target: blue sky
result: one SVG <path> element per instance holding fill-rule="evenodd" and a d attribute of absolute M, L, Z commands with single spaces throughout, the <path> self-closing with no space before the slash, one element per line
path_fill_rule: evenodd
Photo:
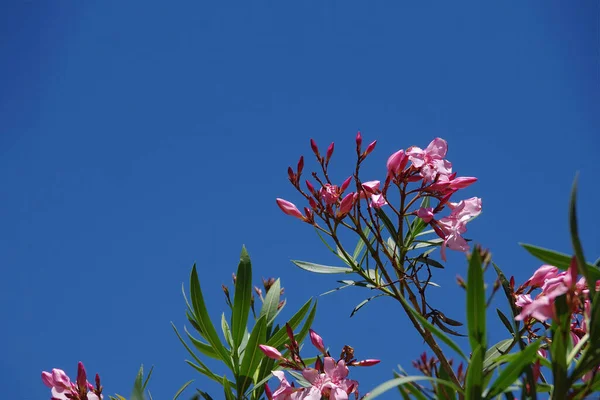
<path fill-rule="evenodd" d="M 469 226 L 469 237 L 491 249 L 498 264 L 522 282 L 540 265 L 516 245 L 520 240 L 568 252 L 567 196 L 576 171 L 580 171 L 580 226 L 588 259 L 600 255 L 597 215 L 600 102 L 598 1 L 418 2 L 141 2 L 48 2 L 14 1 L 1 4 L 0 123 L 0 306 L 2 350 L 0 380 L 4 398 L 31 400 L 50 396 L 39 377 L 41 371 L 59 367 L 74 375 L 77 361 L 84 361 L 90 373 L 101 372 L 107 392 L 128 394 L 139 364 L 157 366 L 151 388 L 155 399 L 171 398 L 184 381 L 198 377 L 183 361 L 186 355 L 170 328 L 170 320 L 182 328 L 185 308 L 179 288 L 197 261 L 208 303 L 216 319 L 225 308 L 220 287 L 235 269 L 242 244 L 246 245 L 255 265 L 255 276 L 281 276 L 290 311 L 335 285 L 335 276 L 314 276 L 291 265 L 290 259 L 335 263 L 309 227 L 279 212 L 274 198 L 299 199 L 287 182 L 286 169 L 302 154 L 310 154 L 309 137 L 323 146 L 336 141 L 334 178 L 344 179 L 351 168 L 355 132 L 361 130 L 366 141 L 380 141 L 364 172 L 382 180 L 387 156 L 401 147 L 426 146 L 436 135 L 448 140 L 449 156 L 459 174 L 481 179 L 463 195 L 483 197 L 484 214 Z M 333 350 L 350 343 L 361 358 L 382 358 L 381 365 L 353 372 L 364 392 L 390 377 L 397 363 L 408 367 L 424 348 L 397 306 L 388 300 L 375 301 L 349 320 L 350 310 L 370 293 L 351 289 L 321 298 L 315 328 Z M 455 253 L 438 276 L 437 304 L 452 318 L 464 319 L 464 296 L 454 283 L 456 274 L 466 275 L 464 257 Z M 195 387 L 210 389 L 215 387 L 200 377 Z M 490 340 L 504 338 L 494 332 Z"/>

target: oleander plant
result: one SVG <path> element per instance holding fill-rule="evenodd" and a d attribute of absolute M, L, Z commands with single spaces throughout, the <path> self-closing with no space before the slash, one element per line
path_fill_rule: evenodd
<path fill-rule="evenodd" d="M 380 176 L 365 176 L 362 169 L 376 147 L 376 140 L 364 146 L 360 131 L 355 137 L 355 163 L 342 182 L 333 181 L 330 172 L 334 143 L 322 152 L 314 140 L 310 141 L 315 168 L 304 179 L 305 159 L 301 156 L 295 168 L 288 167 L 288 179 L 300 198 L 295 202 L 277 198 L 276 205 L 286 214 L 310 226 L 339 261 L 338 267 L 310 261 L 292 260 L 297 267 L 315 274 L 343 276 L 337 288 L 358 287 L 369 294 L 352 309 L 352 314 L 379 297 L 389 297 L 398 305 L 385 311 L 405 320 L 423 344 L 420 357 L 412 362 L 412 375 L 400 366 L 397 371 L 380 371 L 383 383 L 373 388 L 360 386 L 361 368 L 376 366 L 381 360 L 355 356 L 355 348 L 347 344 L 337 353 L 325 346 L 325 340 L 310 327 L 318 316 L 316 299 L 307 299 L 287 321 L 280 316 L 286 304 L 281 280 L 275 278 L 263 279 L 260 287 L 254 285 L 250 255 L 243 247 L 231 290 L 223 284 L 224 309 L 218 322 L 210 319 L 200 283 L 210 283 L 210 276 L 202 276 L 193 265 L 187 290 L 182 291 L 190 328 L 172 326 L 175 334 L 190 358 L 185 361 L 201 378 L 184 383 L 172 398 L 244 400 L 321 400 L 372 399 L 383 396 L 407 399 L 573 399 L 600 398 L 600 262 L 588 263 L 578 234 L 577 203 L 577 180 L 573 184 L 568 213 L 572 251 L 569 255 L 525 243 L 522 248 L 540 261 L 540 267 L 521 285 L 505 275 L 493 259 L 490 250 L 467 236 L 467 226 L 482 213 L 481 197 L 461 198 L 461 190 L 477 182 L 477 177 L 459 176 L 447 158 L 448 146 L 444 139 L 435 138 L 424 148 L 413 146 L 393 152 Z M 79 363 L 74 381 L 61 368 L 42 372 L 42 382 L 51 390 L 51 400 L 127 400 L 122 394 L 106 395 L 98 374 L 89 380 L 83 363 Z M 445 309 L 443 304 L 436 304 L 430 293 L 445 266 L 448 251 L 465 253 L 468 275 L 456 282 L 464 289 L 466 321 L 454 319 L 464 311 Z M 152 371 L 147 374 L 140 368 L 129 400 L 153 399 L 148 385 Z M 488 343 L 491 321 L 506 330 L 503 341 Z M 508 300 L 505 309 L 491 309 L 491 299 L 497 292 Z M 203 388 L 206 380 L 215 381 L 222 389 L 211 394 Z M 220 376 L 206 362 L 217 363 L 227 372 Z M 466 336 L 467 347 L 457 344 L 458 336 Z M 360 343 L 356 344 L 356 354 L 360 354 Z"/>

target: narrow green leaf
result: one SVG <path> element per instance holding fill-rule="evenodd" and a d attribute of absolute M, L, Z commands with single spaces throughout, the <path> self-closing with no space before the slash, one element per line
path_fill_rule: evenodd
<path fill-rule="evenodd" d="M 497 379 L 492 384 L 487 394 L 486 399 L 489 399 L 502 393 L 510 386 L 514 384 L 527 366 L 531 364 L 536 357 L 536 355 L 541 343 L 539 340 L 527 346 L 523 351 L 516 353 L 516 357 L 502 369 Z"/>
<path fill-rule="evenodd" d="M 137 373 L 132 392 L 131 396 L 131 400 L 145 400 L 144 392 L 143 379 L 143 365 L 142 365 Z"/>
<path fill-rule="evenodd" d="M 413 250 L 435 246 L 440 246 L 443 242 L 444 240 L 440 238 L 436 238 L 425 241 L 419 241 L 415 240 L 413 244 L 408 247 L 409 250 Z"/>
<path fill-rule="evenodd" d="M 298 260 L 292 260 L 293 263 L 300 268 L 311 272 L 323 274 L 331 274 L 350 273 L 354 272 L 352 268 L 344 267 L 338 267 L 322 265 Z"/>
<path fill-rule="evenodd" d="M 356 262 L 358 259 L 365 246 L 365 243 L 362 238 L 359 238 L 359 239 L 353 253 L 353 258 Z M 368 225 L 364 225 L 366 226 L 363 229 L 363 234 L 368 240 L 370 236 L 370 229 Z"/>
<path fill-rule="evenodd" d="M 305 339 L 314 320 L 316 314 L 317 304 L 316 300 L 304 323 L 300 329 L 300 331 L 295 335 L 295 339 L 296 339 L 298 343 L 302 343 L 304 339 Z"/>
<path fill-rule="evenodd" d="M 424 376 L 407 376 L 393 379 L 381 384 L 371 391 L 369 393 L 368 399 L 371 400 L 392 389 L 407 384 L 423 380 L 450 387 L 460 393 L 462 393 L 462 390 L 452 382 L 436 378 Z"/>
<path fill-rule="evenodd" d="M 512 348 L 517 342 L 514 338 L 503 340 L 497 343 L 487 350 L 484 357 L 483 365 L 483 369 L 487 372 L 488 368 L 494 364 L 497 358 L 509 352 Z"/>
<path fill-rule="evenodd" d="M 280 279 L 277 279 L 273 285 L 270 288 L 266 295 L 260 312 L 259 317 L 266 316 L 267 326 L 273 325 L 272 324 L 277 313 L 280 300 L 280 294 L 281 290 L 280 283 Z"/>
<path fill-rule="evenodd" d="M 238 394 L 243 394 L 252 382 L 253 375 L 259 364 L 264 357 L 258 346 L 262 344 L 266 343 L 266 337 L 267 325 L 266 316 L 262 316 L 257 321 L 250 335 L 244 354 L 241 365 L 238 383 Z"/>
<path fill-rule="evenodd" d="M 374 210 L 376 210 L 376 214 L 382 221 L 384 225 L 390 234 L 394 242 L 398 243 L 398 233 L 393 223 L 381 208 L 378 208 Z"/>
<path fill-rule="evenodd" d="M 548 264 L 563 270 L 568 270 L 572 257 L 566 254 L 540 247 L 528 244 L 521 243 L 519 244 L 531 254 L 540 260 Z M 595 281 L 600 280 L 600 269 L 589 263 L 585 263 L 591 278 L 590 281 Z"/>
<path fill-rule="evenodd" d="M 498 309 L 496 309 L 498 315 L 500 319 L 503 324 L 511 334 L 515 335 L 514 328 L 507 317 Z"/>
<path fill-rule="evenodd" d="M 190 292 L 195 319 L 198 323 L 205 338 L 217 353 L 220 354 L 221 358 L 230 369 L 234 369 L 230 355 L 221 342 L 215 328 L 210 319 L 203 297 L 195 264 L 192 270 L 190 281 Z"/>
<path fill-rule="evenodd" d="M 483 386 L 483 370 L 482 372 L 484 347 L 477 343 L 472 353 L 467 372 L 465 388 L 465 400 L 479 400 L 482 398 Z"/>
<path fill-rule="evenodd" d="M 176 393 L 174 396 L 173 400 L 177 400 L 177 399 L 190 384 L 194 382 L 194 380 L 190 380 L 184 384 Z"/>
<path fill-rule="evenodd" d="M 486 311 L 485 284 L 483 278 L 483 273 L 482 264 L 479 251 L 475 250 L 471 254 L 468 270 L 467 293 L 466 292 L 467 302 L 467 320 L 469 341 L 472 349 L 481 346 L 483 353 L 486 349 Z"/>
<path fill-rule="evenodd" d="M 351 318 L 359 309 L 360 309 L 370 301 L 378 297 L 380 297 L 384 295 L 385 294 L 379 294 L 374 296 L 373 296 L 366 299 L 362 301 L 356 306 L 355 306 L 350 315 Z"/>
<path fill-rule="evenodd" d="M 432 324 L 426 319 L 416 310 L 415 310 L 403 296 L 399 297 L 399 299 L 404 306 L 410 311 L 424 328 L 430 331 L 433 335 L 437 337 L 448 346 L 464 359 L 467 360 L 467 358 L 458 345 L 451 339 Z"/>
<path fill-rule="evenodd" d="M 235 397 L 232 391 L 231 387 L 227 378 L 225 377 L 227 376 L 223 376 L 223 384 L 225 399 L 228 400 L 235 400 Z"/>
<path fill-rule="evenodd" d="M 311 308 L 312 302 L 312 297 L 292 316 L 288 322 L 292 329 L 296 329 L 307 314 Z M 267 345 L 280 349 L 287 340 L 287 335 L 286 330 L 284 325 L 279 330 L 275 331 L 272 336 L 267 340 Z"/>
<path fill-rule="evenodd" d="M 233 304 L 231 319 L 231 326 L 233 342 L 233 351 L 236 352 L 241 342 L 246 331 L 247 321 L 251 306 L 252 286 L 252 270 L 250 258 L 245 247 L 243 247 L 241 253 L 236 276 L 235 293 Z"/>
<path fill-rule="evenodd" d="M 583 250 L 578 232 L 577 209 L 576 205 L 577 195 L 577 176 L 573 183 L 570 199 L 569 212 L 569 221 L 572 244 L 578 268 L 578 272 L 585 277 L 587 282 L 595 282 L 592 277 L 584 257 Z M 595 285 L 591 284 L 589 287 L 590 295 L 593 297 L 595 293 Z"/>
<path fill-rule="evenodd" d="M 420 262 L 435 268 L 444 269 L 444 265 L 437 261 L 425 256 L 419 256 L 414 259 L 416 262 Z"/>
<path fill-rule="evenodd" d="M 568 382 L 567 350 L 570 339 L 570 332 L 569 325 L 571 312 L 567 304 L 566 295 L 562 295 L 555 299 L 556 318 L 552 326 L 552 342 L 550 348 L 552 363 L 552 367 L 554 388 L 552 398 L 558 399 L 567 398 L 567 394 L 569 387 Z"/>
<path fill-rule="evenodd" d="M 196 338 L 189 333 L 184 326 L 184 331 L 192 343 L 201 353 L 217 360 L 222 360 L 219 354 L 215 352 L 215 350 L 209 345 Z M 173 324 L 174 330 L 175 328 Z"/>
<path fill-rule="evenodd" d="M 221 327 L 224 337 L 226 341 L 232 349 L 234 347 L 233 342 L 233 340 L 231 330 L 226 320 L 225 313 L 222 314 L 221 323 Z"/>

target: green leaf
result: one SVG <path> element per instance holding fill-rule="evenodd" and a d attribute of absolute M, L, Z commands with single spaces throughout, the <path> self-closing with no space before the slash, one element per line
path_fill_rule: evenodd
<path fill-rule="evenodd" d="M 219 354 L 215 352 L 215 350 L 209 345 L 196 338 L 189 333 L 184 326 L 184 331 L 194 346 L 202 353 L 214 359 L 221 360 L 221 358 Z M 174 329 L 175 329 L 174 325 L 172 324 Z"/>
<path fill-rule="evenodd" d="M 275 317 L 277 313 L 280 300 L 280 294 L 281 290 L 280 283 L 280 279 L 277 279 L 273 285 L 270 288 L 266 295 L 260 312 L 259 317 L 266 316 L 267 325 L 268 327 L 272 325 Z"/>
<path fill-rule="evenodd" d="M 487 371 L 490 366 L 492 366 L 498 357 L 509 352 L 516 343 L 516 339 L 512 338 L 503 340 L 497 343 L 487 350 L 484 357 L 483 366 L 484 371 L 488 372 Z"/>
<path fill-rule="evenodd" d="M 384 295 L 385 294 L 379 294 L 374 296 L 373 296 L 366 299 L 362 301 L 356 306 L 354 308 L 350 315 L 351 318 L 359 309 L 360 309 L 370 301 L 378 297 L 380 297 Z"/>
<path fill-rule="evenodd" d="M 437 337 L 448 346 L 464 359 L 466 360 L 467 358 L 458 345 L 451 339 L 432 324 L 410 305 L 406 299 L 402 295 L 399 299 L 406 309 L 408 309 L 415 317 L 424 328 L 430 331 L 433 335 Z"/>
<path fill-rule="evenodd" d="M 548 264 L 563 270 L 568 270 L 572 257 L 566 254 L 540 247 L 528 244 L 521 243 L 519 244 L 531 254 L 540 260 Z M 600 269 L 589 263 L 585 263 L 591 277 L 590 281 L 595 281 L 600 280 Z"/>
<path fill-rule="evenodd" d="M 554 388 L 552 398 L 558 399 L 567 398 L 567 394 L 569 387 L 568 382 L 567 350 L 570 340 L 570 317 L 571 313 L 567 304 L 566 295 L 562 295 L 555 299 L 556 318 L 552 326 L 552 342 L 550 348 L 552 363 L 552 367 Z"/>
<path fill-rule="evenodd" d="M 221 323 L 221 328 L 225 339 L 228 344 L 233 348 L 233 340 L 230 327 L 229 326 L 226 320 L 225 313 L 222 314 Z"/>
<path fill-rule="evenodd" d="M 354 272 L 352 268 L 344 267 L 338 267 L 322 265 L 309 262 L 302 261 L 296 260 L 292 260 L 293 263 L 300 268 L 311 272 L 323 274 L 331 274 L 350 273 Z"/>
<path fill-rule="evenodd" d="M 503 324 L 512 335 L 515 336 L 514 328 L 507 317 L 499 310 L 501 309 L 496 309 L 498 315 L 500 319 Z"/>
<path fill-rule="evenodd" d="M 472 349 L 481 346 L 483 353 L 486 349 L 486 311 L 485 284 L 483 278 L 483 273 L 482 264 L 479 251 L 475 250 L 471 254 L 468 270 L 467 293 L 466 292 L 467 302 L 467 320 L 469 341 Z"/>
<path fill-rule="evenodd" d="M 465 400 L 479 400 L 482 398 L 483 386 L 483 370 L 482 372 L 484 347 L 477 343 L 472 353 L 467 372 L 465 388 Z"/>
<path fill-rule="evenodd" d="M 144 391 L 145 389 L 143 381 L 143 365 L 142 365 L 139 370 L 135 380 L 134 385 L 131 396 L 131 400 L 145 400 Z"/>
<path fill-rule="evenodd" d="M 220 356 L 221 358 L 230 369 L 233 369 L 233 366 L 230 354 L 225 348 L 218 337 L 216 330 L 210 319 L 203 297 L 195 264 L 194 264 L 191 275 L 190 282 L 190 293 L 193 306 L 195 319 L 200 327 L 204 337 Z"/>
<path fill-rule="evenodd" d="M 232 391 L 231 387 L 227 378 L 225 377 L 227 376 L 223 376 L 223 384 L 225 399 L 228 400 L 235 400 L 235 397 Z"/>
<path fill-rule="evenodd" d="M 184 384 L 176 393 L 173 399 L 173 400 L 177 400 L 177 399 L 190 384 L 194 382 L 194 380 L 190 380 Z"/>
<path fill-rule="evenodd" d="M 365 246 L 365 243 L 362 238 L 359 238 L 359 239 L 355 248 L 352 256 L 355 261 L 357 261 L 359 257 Z M 369 239 L 370 233 L 370 229 L 368 225 L 366 225 L 363 229 L 363 235 L 368 239 Z"/>
<path fill-rule="evenodd" d="M 398 243 L 398 233 L 393 223 L 381 208 L 376 208 L 378 209 L 375 209 L 377 217 L 379 217 L 390 234 L 394 242 Z"/>
<path fill-rule="evenodd" d="M 315 302 L 304 323 L 299 332 L 295 336 L 295 338 L 298 343 L 302 343 L 302 342 L 306 337 L 313 322 L 316 314 L 317 302 Z"/>
<path fill-rule="evenodd" d="M 424 380 L 449 387 L 455 390 L 460 393 L 462 393 L 462 390 L 452 382 L 436 378 L 424 376 L 407 376 L 393 379 L 381 384 L 371 391 L 369 393 L 368 399 L 371 400 L 380 395 L 392 389 L 406 384 Z"/>
<path fill-rule="evenodd" d="M 408 249 L 411 250 L 430 247 L 435 246 L 440 246 L 443 242 L 444 240 L 440 238 L 436 238 L 425 241 L 414 241 L 414 244 L 410 245 Z"/>
<path fill-rule="evenodd" d="M 537 350 L 539 349 L 541 342 L 537 341 L 527 346 L 523 351 L 517 353 L 515 358 L 503 368 L 498 377 L 492 384 L 487 394 L 486 399 L 489 399 L 502 393 L 510 386 L 514 384 L 527 366 L 531 364 L 536 357 Z"/>
<path fill-rule="evenodd" d="M 252 285 L 252 270 L 250 258 L 245 247 L 243 247 L 241 253 L 240 260 L 236 276 L 235 293 L 233 304 L 231 319 L 231 324 L 233 343 L 233 351 L 236 352 L 243 339 L 246 329 L 249 312 L 251 307 Z"/>
<path fill-rule="evenodd" d="M 259 364 L 264 357 L 258 346 L 262 344 L 266 343 L 266 337 L 267 325 L 266 316 L 262 316 L 257 321 L 250 335 L 244 354 L 241 365 L 238 383 L 238 394 L 243 394 L 252 382 L 252 377 Z"/>
<path fill-rule="evenodd" d="M 444 265 L 437 261 L 425 256 L 419 256 L 414 259 L 416 262 L 420 262 L 435 268 L 444 269 Z"/>
<path fill-rule="evenodd" d="M 569 221 L 572 244 L 578 268 L 579 273 L 585 277 L 587 282 L 595 282 L 592 277 L 587 265 L 583 252 L 583 248 L 580 241 L 578 231 L 577 211 L 576 207 L 577 193 L 577 176 L 574 180 L 571 193 L 569 209 Z M 588 285 L 591 297 L 593 297 L 595 293 L 595 285 Z"/>
<path fill-rule="evenodd" d="M 292 329 L 296 329 L 307 314 L 311 308 L 312 302 L 312 297 L 292 316 L 288 322 Z M 267 344 L 268 345 L 279 349 L 286 343 L 287 339 L 287 335 L 285 325 L 278 330 L 274 332 L 272 336 L 268 339 Z"/>

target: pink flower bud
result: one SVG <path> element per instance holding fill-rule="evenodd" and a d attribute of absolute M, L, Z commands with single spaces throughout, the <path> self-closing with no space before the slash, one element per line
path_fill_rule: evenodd
<path fill-rule="evenodd" d="M 431 208 L 419 208 L 416 213 L 416 215 L 420 218 L 426 223 L 428 223 L 433 219 L 434 215 L 433 208 L 429 207 Z"/>
<path fill-rule="evenodd" d="M 359 151 L 362 144 L 362 136 L 360 131 L 358 131 L 356 135 L 356 141 L 357 149 L 359 149 Z"/>
<path fill-rule="evenodd" d="M 350 176 L 343 182 L 339 191 L 343 193 L 348 187 L 351 182 L 352 178 L 352 176 Z"/>
<path fill-rule="evenodd" d="M 78 370 L 77 377 L 76 381 L 79 388 L 86 388 L 87 380 L 87 376 L 86 371 L 82 362 L 78 362 Z"/>
<path fill-rule="evenodd" d="M 327 163 L 330 159 L 334 151 L 334 143 L 332 142 L 328 148 L 326 154 L 326 161 Z"/>
<path fill-rule="evenodd" d="M 321 353 L 326 354 L 325 348 L 324 345 L 323 340 L 314 330 L 310 329 L 310 338 L 311 342 Z"/>
<path fill-rule="evenodd" d="M 289 180 L 293 183 L 295 183 L 296 179 L 296 175 L 294 173 L 292 168 L 290 167 L 288 167 L 288 174 Z"/>
<path fill-rule="evenodd" d="M 303 170 L 304 166 L 304 161 L 303 156 L 301 156 L 298 162 L 297 167 L 297 175 L 300 176 Z"/>
<path fill-rule="evenodd" d="M 376 145 L 377 141 L 374 141 L 368 145 L 364 153 L 363 152 L 363 157 L 365 157 L 371 153 L 374 149 Z"/>
<path fill-rule="evenodd" d="M 273 400 L 273 397 L 272 392 L 268 385 L 269 384 L 265 384 L 264 390 L 265 392 L 265 394 L 268 400 Z"/>
<path fill-rule="evenodd" d="M 320 155 L 319 152 L 318 147 L 315 141 L 311 137 L 310 142 L 310 143 L 312 150 L 317 157 L 319 159 L 320 159 Z"/>
<path fill-rule="evenodd" d="M 356 361 L 350 364 L 350 365 L 355 366 L 364 366 L 366 367 L 375 365 L 381 362 L 377 359 L 365 359 L 367 360 L 357 361 Z"/>
<path fill-rule="evenodd" d="M 408 162 L 408 158 L 403 150 L 399 150 L 391 155 L 388 159 L 386 165 L 387 165 L 388 175 L 394 176 L 398 174 L 403 171 L 405 167 Z"/>
<path fill-rule="evenodd" d="M 275 348 L 267 345 L 259 345 L 260 350 L 268 357 L 275 360 L 279 360 L 283 359 L 283 357 L 281 353 Z"/>
<path fill-rule="evenodd" d="M 353 193 L 349 193 L 342 199 L 338 212 L 338 217 L 339 217 L 346 214 L 350 212 L 354 204 L 354 200 L 355 194 Z"/>
<path fill-rule="evenodd" d="M 306 185 L 310 193 L 313 194 L 315 193 L 315 189 L 313 185 L 309 182 L 311 181 L 306 180 Z"/>
<path fill-rule="evenodd" d="M 309 206 L 310 204 L 311 208 L 316 209 L 318 208 L 318 204 L 317 203 L 313 198 L 309 198 Z"/>
<path fill-rule="evenodd" d="M 288 215 L 293 216 L 302 220 L 304 220 L 304 217 L 295 205 L 292 203 L 283 199 L 277 198 L 276 200 L 277 204 L 284 213 Z"/>
<path fill-rule="evenodd" d="M 473 177 L 458 177 L 460 178 L 452 179 L 450 182 L 450 188 L 456 190 L 465 188 L 469 186 L 477 181 L 477 178 Z"/>

